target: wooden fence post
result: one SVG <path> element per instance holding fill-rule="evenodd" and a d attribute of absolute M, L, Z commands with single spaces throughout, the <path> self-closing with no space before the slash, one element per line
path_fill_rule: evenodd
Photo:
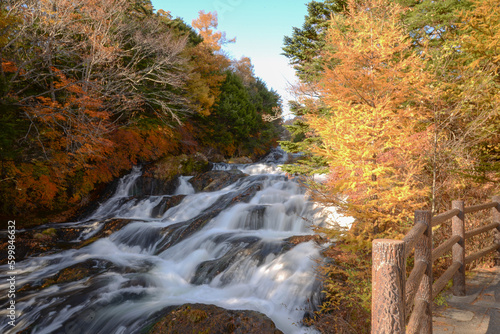
<path fill-rule="evenodd" d="M 375 334 L 390 333 L 405 333 L 405 291 L 406 269 L 405 244 L 404 241 L 398 240 L 378 239 L 373 241 L 372 246 L 372 326 L 371 333 Z"/>
<path fill-rule="evenodd" d="M 432 307 L 433 303 L 432 294 L 433 277 L 432 270 L 432 228 L 431 219 L 432 215 L 430 211 L 425 211 L 419 210 L 415 212 L 414 220 L 415 224 L 424 223 L 427 227 L 427 229 L 416 244 L 415 249 L 415 263 L 422 261 L 426 263 L 427 267 L 423 276 L 414 302 L 420 300 L 426 303 L 425 311 L 420 321 L 419 328 L 420 328 L 419 333 L 424 334 L 432 334 Z"/>
<path fill-rule="evenodd" d="M 457 262 L 461 264 L 459 268 L 453 277 L 453 284 L 452 291 L 455 296 L 466 296 L 465 275 L 465 224 L 464 201 L 457 200 L 452 202 L 452 209 L 459 209 L 460 211 L 457 215 L 452 218 L 452 235 L 456 235 L 460 236 L 460 240 L 452 247 L 452 258 L 453 262 Z"/>
<path fill-rule="evenodd" d="M 492 216 L 492 223 L 496 223 L 494 222 L 500 223 L 500 204 L 497 204 L 497 206 L 492 208 L 491 210 Z M 496 228 L 495 233 L 495 243 L 500 244 L 500 226 Z M 500 248 L 496 250 L 495 259 L 495 264 L 496 266 L 500 266 Z M 500 203 L 500 196 L 494 196 L 492 199 L 493 203 L 494 202 Z"/>

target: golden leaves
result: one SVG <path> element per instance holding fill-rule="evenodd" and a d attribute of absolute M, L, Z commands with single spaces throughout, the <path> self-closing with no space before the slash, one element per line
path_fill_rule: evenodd
<path fill-rule="evenodd" d="M 341 190 L 349 199 L 345 206 L 346 213 L 366 222 L 378 224 L 405 220 L 407 215 L 422 204 L 415 199 L 421 199 L 426 190 L 414 177 L 423 169 L 420 141 L 427 141 L 429 136 L 415 136 L 418 122 L 425 118 L 428 112 L 419 101 L 426 99 L 430 79 L 422 70 L 425 66 L 421 57 L 412 53 L 410 41 L 399 23 L 400 7 L 386 0 L 370 0 L 363 4 L 349 7 L 349 14 L 345 17 L 339 15 L 332 17 L 324 57 L 331 60 L 333 65 L 327 68 L 321 82 L 324 99 L 331 111 L 327 116 L 311 115 L 308 119 L 309 124 L 322 138 L 324 147 L 317 152 L 327 158 L 331 171 L 336 174 L 330 185 L 331 189 Z"/>
<path fill-rule="evenodd" d="M 229 43 L 234 43 L 236 39 L 227 39 L 225 32 L 215 31 L 218 26 L 217 12 L 211 12 L 205 13 L 205 10 L 200 10 L 198 18 L 192 21 L 192 27 L 198 30 L 200 35 L 203 37 L 203 44 L 207 46 L 214 51 L 219 51 L 222 45 Z"/>

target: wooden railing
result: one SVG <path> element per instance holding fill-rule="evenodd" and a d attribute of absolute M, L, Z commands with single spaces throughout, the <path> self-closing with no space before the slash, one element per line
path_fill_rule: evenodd
<path fill-rule="evenodd" d="M 377 239 L 373 241 L 372 253 L 373 258 L 372 277 L 372 333 L 432 333 L 432 301 L 442 290 L 447 284 L 449 280 L 453 279 L 452 294 L 461 296 L 465 295 L 465 265 L 474 261 L 495 250 L 500 251 L 500 196 L 496 196 L 488 203 L 464 208 L 464 201 L 453 201 L 451 210 L 432 217 L 430 211 L 416 211 L 413 229 L 409 231 L 403 240 Z M 465 257 L 465 241 L 474 236 L 496 228 L 494 244 L 476 253 Z M 492 223 L 470 231 L 465 232 L 465 214 L 479 211 L 491 208 Z M 437 247 L 433 249 L 432 238 L 432 228 L 450 219 L 452 220 L 452 236 L 446 241 Z M 432 262 L 451 250 L 452 252 L 452 264 L 437 280 L 433 280 Z M 406 276 L 406 263 L 414 248 L 414 266 L 407 280 Z"/>

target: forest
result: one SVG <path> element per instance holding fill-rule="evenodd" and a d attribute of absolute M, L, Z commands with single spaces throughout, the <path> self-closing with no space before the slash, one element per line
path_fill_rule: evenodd
<path fill-rule="evenodd" d="M 447 211 L 452 200 L 462 199 L 470 204 L 482 203 L 500 193 L 500 10 L 497 0 L 331 0 L 308 2 L 303 25 L 284 38 L 283 54 L 294 68 L 299 82 L 292 88 L 296 99 L 289 104 L 295 119 L 287 121 L 290 140 L 282 141 L 281 97 L 255 76 L 250 58 L 232 59 L 223 52 L 224 45 L 235 41 L 217 29 L 217 13 L 200 11 L 198 18 L 189 23 L 162 9 L 154 10 L 150 0 L 4 0 L 0 5 L 0 215 L 40 224 L 77 205 L 88 202 L 94 190 L 124 174 L 134 165 L 151 163 L 168 157 L 200 152 L 213 161 L 238 157 L 257 159 L 279 143 L 287 152 L 299 154 L 295 162 L 282 167 L 290 176 L 327 174 L 327 182 L 307 184 L 313 201 L 338 208 L 340 213 L 356 220 L 348 231 L 318 227 L 317 231 L 324 239 L 338 241 L 322 253 L 329 261 L 318 269 L 322 276 L 323 302 L 309 319 L 320 332 L 366 333 L 370 330 L 371 243 L 374 238 L 400 238 L 412 225 L 414 210 Z M 434 239 L 443 236 L 445 227 L 437 226 L 433 231 Z"/>
<path fill-rule="evenodd" d="M 334 238 L 343 238 L 343 244 L 329 252 L 338 262 L 325 268 L 328 301 L 322 306 L 328 326 L 334 325 L 338 332 L 367 332 L 369 327 L 370 295 L 371 241 L 375 238 L 400 238 L 411 225 L 414 210 L 431 210 L 434 214 L 448 210 L 452 200 L 460 199 L 472 204 L 488 201 L 499 192 L 500 160 L 500 72 L 500 9 L 496 0 L 445 0 L 441 1 L 397 0 L 328 0 L 308 2 L 308 12 L 302 27 L 294 28 L 293 35 L 285 37 L 283 51 L 295 69 L 300 82 L 294 89 L 297 97 L 291 106 L 297 117 L 289 127 L 293 139 L 281 143 L 289 152 L 305 152 L 297 163 L 284 167 L 290 173 L 303 173 L 311 175 L 320 171 L 329 173 L 325 185 L 313 185 L 313 193 L 318 201 L 340 208 L 341 212 L 356 219 L 355 225 L 343 235 L 331 230 L 320 231 Z M 444 228 L 438 227 L 433 232 L 437 239 Z"/>
<path fill-rule="evenodd" d="M 281 97 L 254 74 L 250 58 L 231 59 L 220 49 L 224 44 L 235 42 L 217 29 L 217 13 L 200 11 L 198 18 L 189 24 L 163 10 L 154 10 L 150 0 L 97 0 L 69 1 L 7 0 L 0 3 L 0 57 L 1 61 L 0 84 L 0 155 L 1 165 L 0 198 L 2 215 L 45 218 L 68 209 L 85 200 L 98 185 L 106 183 L 130 170 L 132 165 L 153 162 L 167 156 L 204 152 L 209 158 L 243 156 L 260 157 L 275 145 L 281 130 L 280 120 L 265 121 L 266 117 L 277 114 L 281 107 Z"/>

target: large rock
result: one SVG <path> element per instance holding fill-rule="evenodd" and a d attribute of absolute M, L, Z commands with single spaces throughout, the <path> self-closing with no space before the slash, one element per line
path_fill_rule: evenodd
<path fill-rule="evenodd" d="M 83 225 L 64 227 L 58 227 L 57 224 L 47 225 L 44 227 L 20 231 L 16 232 L 16 263 L 28 257 L 35 257 L 50 252 L 54 252 L 72 248 L 81 248 L 90 244 L 99 239 L 106 237 L 119 230 L 128 224 L 138 220 L 122 219 L 109 219 L 102 222 L 95 222 L 103 225 L 97 233 L 88 239 L 76 241 L 81 234 L 89 226 Z M 7 263 L 7 252 L 0 254 L 0 265 Z M 0 242 L 0 246 L 7 250 L 7 239 L 4 241 Z"/>
<path fill-rule="evenodd" d="M 206 157 L 200 153 L 195 153 L 191 155 L 169 156 L 148 167 L 145 174 L 152 174 L 151 176 L 156 179 L 165 180 L 171 180 L 180 175 L 194 175 L 208 171 L 211 169 L 211 165 Z"/>
<path fill-rule="evenodd" d="M 134 183 L 130 190 L 130 195 L 135 197 L 154 196 L 159 196 L 164 195 L 173 194 L 177 188 L 179 183 L 177 178 L 169 179 L 162 179 L 155 177 L 150 176 L 150 174 L 145 173 L 145 175 L 141 175 Z"/>
<path fill-rule="evenodd" d="M 238 164 L 249 164 L 253 163 L 252 159 L 251 159 L 248 157 L 237 157 L 229 160 L 229 163 Z"/>
<path fill-rule="evenodd" d="M 153 164 L 149 165 L 144 168 L 144 173 L 135 182 L 131 190 L 131 195 L 136 197 L 166 195 L 173 194 L 179 185 L 178 176 L 182 175 L 187 176 L 192 176 L 209 171 L 212 165 L 203 154 L 196 153 L 191 155 L 169 156 Z"/>
<path fill-rule="evenodd" d="M 190 283 L 198 285 L 203 284 L 208 284 L 217 276 L 222 273 L 219 280 L 223 285 L 231 282 L 239 267 L 233 265 L 243 258 L 249 258 L 260 266 L 267 258 L 271 254 L 278 256 L 289 250 L 299 244 L 312 241 L 320 245 L 325 242 L 320 236 L 314 235 L 294 236 L 286 239 L 280 242 L 263 242 L 260 237 L 252 236 L 247 236 L 235 238 L 233 234 L 229 233 L 215 236 L 212 241 L 217 244 L 224 243 L 231 249 L 227 253 L 219 258 L 205 261 L 199 264 L 193 277 Z"/>
<path fill-rule="evenodd" d="M 151 217 L 154 218 L 162 218 L 165 213 L 169 209 L 178 205 L 185 197 L 185 195 L 177 195 L 173 196 L 169 196 L 162 198 L 162 200 L 152 209 L 151 213 Z"/>
<path fill-rule="evenodd" d="M 216 333 L 221 334 L 225 333 L 244 334 L 260 334 L 264 333 L 273 334 L 284 333 L 275 327 L 275 324 L 265 315 L 256 311 L 240 310 L 226 310 L 213 305 L 191 304 L 185 304 L 174 309 L 167 315 L 157 322 L 148 333 L 151 334 L 175 334 L 208 333 Z"/>
<path fill-rule="evenodd" d="M 89 259 L 83 262 L 78 263 L 63 269 L 55 274 L 47 277 L 44 277 L 34 282 L 28 283 L 21 287 L 18 291 L 21 292 L 42 288 L 40 289 L 46 288 L 55 284 L 61 284 L 70 282 L 74 282 L 112 270 L 116 270 L 118 269 L 112 262 L 98 259 Z"/>
<path fill-rule="evenodd" d="M 244 177 L 248 175 L 236 169 L 234 170 L 229 170 L 225 171 L 219 170 L 214 170 L 195 176 L 191 179 L 189 181 L 197 192 L 202 191 L 216 191 L 224 188 Z"/>

